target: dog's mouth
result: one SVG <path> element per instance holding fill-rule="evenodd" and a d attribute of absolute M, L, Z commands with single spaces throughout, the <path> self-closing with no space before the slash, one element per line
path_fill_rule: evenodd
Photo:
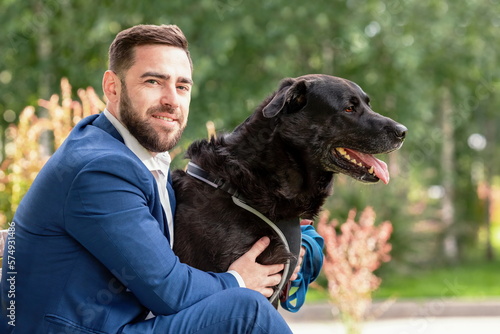
<path fill-rule="evenodd" d="M 373 183 L 382 180 L 386 185 L 389 181 L 389 172 L 386 163 L 374 157 L 373 155 L 359 152 L 351 149 L 337 147 L 332 150 L 332 154 L 334 162 L 340 169 L 341 172 L 361 181 Z"/>

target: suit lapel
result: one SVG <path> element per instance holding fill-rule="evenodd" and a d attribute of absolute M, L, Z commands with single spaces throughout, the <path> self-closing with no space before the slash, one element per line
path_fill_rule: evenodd
<path fill-rule="evenodd" d="M 125 144 L 123 138 L 117 130 L 113 125 L 102 112 L 92 123 L 92 125 L 97 127 L 110 134 L 110 135 L 124 144 Z M 160 228 L 170 241 L 167 219 L 164 211 L 159 199 L 159 193 L 157 193 L 155 198 L 158 198 L 158 202 L 155 206 L 159 210 L 153 210 L 152 214 L 153 214 L 159 223 Z M 176 199 L 175 201 L 175 194 L 171 183 L 172 181 L 171 177 L 169 172 L 167 186 L 167 190 L 169 198 L 172 211 L 172 216 L 174 216 Z M 158 189 L 155 186 L 154 189 Z"/>
<path fill-rule="evenodd" d="M 105 113 L 102 113 L 93 121 L 92 125 L 93 125 L 103 130 L 108 133 L 116 139 L 124 143 L 124 141 L 122 137 L 117 130 L 104 114 Z"/>

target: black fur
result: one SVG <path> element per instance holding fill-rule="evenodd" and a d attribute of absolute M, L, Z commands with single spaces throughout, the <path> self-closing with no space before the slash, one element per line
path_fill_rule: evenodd
<path fill-rule="evenodd" d="M 231 133 L 215 139 L 195 141 L 187 150 L 187 157 L 214 177 L 230 182 L 252 206 L 273 221 L 289 220 L 296 217 L 311 218 L 317 215 L 327 196 L 331 194 L 334 174 L 341 172 L 366 182 L 375 182 L 379 179 L 368 174 L 358 167 L 350 166 L 335 153 L 334 147 L 344 147 L 371 154 L 386 153 L 399 148 L 405 136 L 406 128 L 392 120 L 378 114 L 371 110 L 368 97 L 356 83 L 340 78 L 323 75 L 308 75 L 299 78 L 283 80 L 277 92 L 264 101 L 251 116 Z M 223 272 L 261 237 L 266 235 L 272 238 L 271 246 L 258 259 L 262 264 L 283 263 L 294 256 L 285 251 L 283 246 L 267 225 L 250 213 L 236 206 L 228 193 L 210 186 L 188 175 L 183 171 L 178 170 L 173 173 L 173 182 L 177 197 L 174 250 L 181 261 L 206 271 Z"/>

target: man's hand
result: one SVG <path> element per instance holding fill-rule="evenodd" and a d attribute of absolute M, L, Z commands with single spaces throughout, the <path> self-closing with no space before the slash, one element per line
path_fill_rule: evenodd
<path fill-rule="evenodd" d="M 273 293 L 272 287 L 278 285 L 282 276 L 280 272 L 284 269 L 284 264 L 268 265 L 262 265 L 256 262 L 256 259 L 268 246 L 271 240 L 267 237 L 263 237 L 254 244 L 250 250 L 230 265 L 229 270 L 234 270 L 241 276 L 247 288 L 257 291 L 266 297 L 270 297 Z"/>

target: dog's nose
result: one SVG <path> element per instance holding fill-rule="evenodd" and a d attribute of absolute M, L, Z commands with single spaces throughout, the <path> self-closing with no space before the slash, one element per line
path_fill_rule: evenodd
<path fill-rule="evenodd" d="M 406 134 L 408 130 L 405 126 L 401 124 L 397 124 L 394 129 L 394 132 L 398 138 L 402 140 L 405 139 L 406 135 Z"/>

